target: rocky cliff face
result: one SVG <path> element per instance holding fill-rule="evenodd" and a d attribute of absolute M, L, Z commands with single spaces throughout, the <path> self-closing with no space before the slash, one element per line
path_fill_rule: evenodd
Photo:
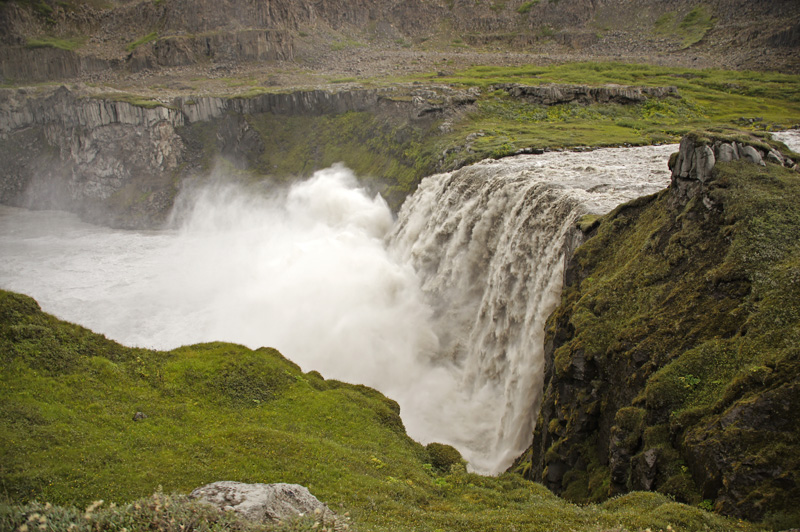
<path fill-rule="evenodd" d="M 363 141 L 341 138 L 329 121 L 358 118 L 358 135 L 394 135 L 385 146 L 376 146 L 371 158 L 388 159 L 378 148 L 401 152 L 413 138 L 403 138 L 474 101 L 475 95 L 442 87 L 340 91 L 309 90 L 286 93 L 266 93 L 248 98 L 180 97 L 168 102 L 138 100 L 126 94 L 91 95 L 61 86 L 59 89 L 0 90 L 0 162 L 5 170 L 0 177 L 0 203 L 33 208 L 53 208 L 79 212 L 86 219 L 121 227 L 148 227 L 160 224 L 166 218 L 179 187 L 187 179 L 208 174 L 215 162 L 221 160 L 241 171 L 253 174 L 249 180 L 292 177 L 294 172 L 307 175 L 318 166 L 342 160 L 357 167 L 360 160 L 348 157 L 342 146 Z M 296 129 L 310 133 L 300 138 L 289 127 L 291 146 L 284 146 L 276 137 L 275 117 L 303 121 Z M 325 139 L 313 135 L 315 120 L 331 129 L 327 134 L 340 149 L 326 153 Z M 273 168 L 274 159 L 289 159 L 288 151 L 302 149 L 297 167 Z M 422 170 L 410 169 L 412 181 L 423 178 Z M 267 145 L 280 152 L 265 153 Z M 394 165 L 403 169 L 403 160 Z"/>
<path fill-rule="evenodd" d="M 800 183 L 792 155 L 763 140 L 746 136 L 692 135 L 683 139 L 679 152 L 671 159 L 672 185 L 662 193 L 626 204 L 606 216 L 571 261 L 560 308 L 551 317 L 547 326 L 545 393 L 526 473 L 567 498 L 580 501 L 598 500 L 631 490 L 656 490 L 681 500 L 749 519 L 771 518 L 777 527 L 799 522 L 793 502 L 799 497 L 800 375 L 798 280 L 800 253 L 794 234 L 799 220 Z"/>

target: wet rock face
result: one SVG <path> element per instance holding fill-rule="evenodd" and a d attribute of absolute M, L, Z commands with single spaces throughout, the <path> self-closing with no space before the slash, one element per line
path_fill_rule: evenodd
<path fill-rule="evenodd" d="M 263 135 L 248 124 L 244 117 L 261 115 L 318 116 L 356 111 L 380 114 L 400 123 L 429 120 L 429 116 L 440 116 L 474 101 L 475 95 L 452 90 L 434 109 L 429 101 L 439 101 L 439 93 L 410 102 L 393 100 L 391 89 L 362 90 L 333 92 L 318 90 L 263 94 L 250 98 L 221 98 L 217 97 L 177 98 L 169 102 L 143 101 L 118 101 L 90 96 L 62 86 L 48 91 L 0 90 L 0 164 L 5 170 L 0 176 L 0 203 L 31 208 L 52 208 L 81 213 L 86 220 L 118 227 L 155 227 L 165 220 L 181 181 L 203 171 L 200 159 L 218 154 L 238 168 L 249 169 L 264 150 Z"/>

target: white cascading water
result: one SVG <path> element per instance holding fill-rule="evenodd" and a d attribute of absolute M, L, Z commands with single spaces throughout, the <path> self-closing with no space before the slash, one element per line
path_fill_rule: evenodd
<path fill-rule="evenodd" d="M 460 413 L 459 423 L 443 426 L 439 438 L 461 449 L 477 472 L 503 471 L 529 446 L 542 388 L 544 323 L 557 304 L 563 280 L 565 258 L 578 242 L 574 223 L 582 214 L 606 212 L 621 202 L 664 188 L 669 179 L 665 159 L 675 147 L 652 147 L 625 152 L 629 159 L 622 168 L 614 158 L 623 155 L 620 150 L 601 150 L 589 153 L 554 153 L 538 156 L 523 156 L 495 161 L 488 160 L 452 173 L 428 177 L 403 207 L 391 237 L 393 251 L 401 262 L 413 264 L 433 313 L 432 325 L 440 340 L 437 362 L 447 364 L 457 376 L 459 407 L 435 406 Z M 462 423 L 470 426 L 470 431 L 459 430 Z"/>
<path fill-rule="evenodd" d="M 319 370 L 324 376 L 373 386 L 399 402 L 409 435 L 422 442 L 438 441 L 455 445 L 478 473 L 502 472 L 529 443 L 541 381 L 543 323 L 559 298 L 565 249 L 572 245 L 574 219 L 585 212 L 605 212 L 622 202 L 663 188 L 669 180 L 666 163 L 674 145 L 523 156 L 483 162 L 452 173 L 427 177 L 394 222 L 383 200 L 367 195 L 347 168 L 333 167 L 279 194 L 264 197 L 230 186 L 217 186 L 182 198 L 176 215 L 181 229 L 148 232 L 118 231 L 86 224 L 66 213 L 32 212 L 0 206 L 0 287 L 35 296 L 45 310 L 126 344 L 164 349 L 211 340 L 233 341 L 250 347 L 273 346 L 307 370 Z"/>

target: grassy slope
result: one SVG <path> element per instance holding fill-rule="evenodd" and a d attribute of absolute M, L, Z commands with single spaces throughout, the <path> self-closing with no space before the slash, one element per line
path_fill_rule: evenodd
<path fill-rule="evenodd" d="M 406 437 L 395 403 L 368 388 L 323 380 L 317 373 L 305 373 L 272 349 L 250 350 L 236 345 L 216 343 L 191 346 L 165 352 L 126 348 L 77 326 L 62 322 L 41 312 L 33 299 L 0 291 L 0 351 L 3 368 L 0 400 L 0 485 L 4 499 L 13 504 L 36 500 L 83 507 L 96 499 L 132 504 L 96 514 L 97 529 L 146 529 L 151 523 L 176 518 L 175 530 L 198 514 L 178 498 L 170 511 L 162 496 L 141 500 L 162 485 L 164 492 L 186 492 L 205 483 L 223 479 L 250 482 L 296 482 L 308 486 L 315 495 L 339 512 L 349 511 L 357 530 L 547 530 L 556 529 L 595 530 L 620 526 L 627 529 L 679 527 L 684 530 L 750 530 L 754 527 L 721 518 L 653 494 L 632 494 L 598 506 L 577 507 L 561 500 L 542 487 L 509 473 L 496 479 L 469 474 L 457 466 L 450 472 L 436 471 L 426 449 Z M 86 530 L 83 514 L 60 508 L 7 506 L 0 508 L 0 524 L 13 528 L 26 521 L 34 510 L 47 512 L 53 530 L 66 530 L 73 521 Z M 137 410 L 149 416 L 141 421 L 131 421 Z"/>
<path fill-rule="evenodd" d="M 634 105 L 595 105 L 584 107 L 573 105 L 558 105 L 547 108 L 513 100 L 502 93 L 492 93 L 485 90 L 476 113 L 460 124 L 453 134 L 454 139 L 478 130 L 484 133 L 473 145 L 474 155 L 467 157 L 470 162 L 486 156 L 501 156 L 526 147 L 553 148 L 576 146 L 612 146 L 626 143 L 636 145 L 678 140 L 683 134 L 695 129 L 740 124 L 743 119 L 756 118 L 755 127 L 789 127 L 800 122 L 800 77 L 775 73 L 736 72 L 717 70 L 696 70 L 614 63 L 572 63 L 546 67 L 533 66 L 516 68 L 479 66 L 445 77 L 429 76 L 430 80 L 487 89 L 497 83 L 515 83 L 535 85 L 546 83 L 565 83 L 595 85 L 608 84 L 659 86 L 676 86 L 683 97 L 679 100 L 669 99 Z"/>
<path fill-rule="evenodd" d="M 564 494 L 577 501 L 599 500 L 618 489 L 609 488 L 608 445 L 587 441 L 578 428 L 580 417 L 594 411 L 605 434 L 615 436 L 635 464 L 651 449 L 659 456 L 654 488 L 683 500 L 743 515 L 765 516 L 784 528 L 800 519 L 791 501 L 796 500 L 800 420 L 795 409 L 800 339 L 800 246 L 796 237 L 800 221 L 800 178 L 797 173 L 771 165 L 766 168 L 740 162 L 717 165 L 718 177 L 710 184 L 709 197 L 721 207 L 720 213 L 709 212 L 697 199 L 675 211 L 668 191 L 646 201 L 638 201 L 607 216 L 593 236 L 574 255 L 580 278 L 564 292 L 562 305 L 550 320 L 550 335 L 557 340 L 554 358 L 555 377 L 546 400 L 562 411 L 557 420 L 542 419 L 539 426 L 553 438 L 544 460 L 551 464 L 579 450 L 584 465 L 563 477 Z M 572 365 L 577 354 L 602 376 L 602 380 L 577 385 Z M 559 386 L 574 385 L 578 398 L 570 402 L 559 396 Z M 729 494 L 743 490 L 746 495 L 735 505 Z M 580 399 L 601 396 L 600 406 Z"/>

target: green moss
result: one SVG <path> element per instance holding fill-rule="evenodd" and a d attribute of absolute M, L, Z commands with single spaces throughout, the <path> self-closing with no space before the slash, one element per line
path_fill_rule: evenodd
<path fill-rule="evenodd" d="M 672 37 L 680 40 L 683 47 L 686 48 L 700 41 L 714 25 L 711 9 L 705 5 L 701 4 L 696 6 L 678 21 L 678 14 L 674 11 L 662 14 L 654 23 L 654 32 L 658 35 Z"/>
<path fill-rule="evenodd" d="M 62 38 L 47 36 L 36 38 L 30 38 L 26 40 L 25 48 L 54 48 L 69 51 L 73 51 L 78 49 L 84 45 L 86 41 L 86 37 Z"/>
<path fill-rule="evenodd" d="M 133 41 L 126 46 L 126 52 L 133 52 L 137 48 L 142 45 L 158 40 L 158 32 L 154 31 L 143 36 Z"/>
<path fill-rule="evenodd" d="M 681 21 L 678 25 L 679 32 L 683 37 L 683 46 L 688 47 L 700 41 L 713 26 L 713 22 L 710 7 L 701 4 L 694 7 Z"/>
<path fill-rule="evenodd" d="M 486 478 L 464 470 L 459 452 L 445 444 L 417 445 L 389 418 L 399 420 L 397 404 L 371 388 L 324 380 L 317 372 L 306 373 L 272 349 L 253 350 L 226 343 L 199 344 L 165 352 L 126 348 L 90 332 L 42 313 L 33 299 L 0 290 L 0 454 L 4 504 L 0 504 L 0 529 L 17 530 L 35 513 L 46 516 L 48 529 L 56 532 L 100 530 L 188 530 L 204 523 L 203 530 L 313 530 L 311 521 L 263 527 L 245 523 L 231 514 L 215 514 L 180 495 L 166 496 L 159 490 L 183 492 L 220 479 L 248 482 L 286 482 L 303 484 L 341 515 L 348 511 L 356 529 L 393 532 L 413 529 L 466 531 L 553 530 L 641 529 L 681 522 L 680 505 L 645 497 L 607 508 L 579 507 L 567 503 L 544 488 L 512 474 Z M 753 526 L 707 514 L 688 514 L 710 530 L 756 530 Z M 594 468 L 587 477 L 590 495 L 607 487 Z M 84 518 L 86 506 L 99 499 L 107 501 Z M 144 412 L 148 418 L 133 422 L 135 412 Z M 52 359 L 67 361 L 51 368 Z M 55 349 L 67 357 L 47 355 Z M 55 502 L 45 506 L 32 500 Z"/>
<path fill-rule="evenodd" d="M 601 215 L 587 214 L 578 219 L 577 224 L 578 228 L 584 233 L 587 233 L 592 230 L 596 228 L 599 224 L 602 217 Z"/>
<path fill-rule="evenodd" d="M 93 94 L 91 98 L 105 100 L 118 101 L 128 103 L 135 106 L 150 109 L 158 107 L 169 107 L 161 102 L 150 98 L 140 96 L 135 94 L 119 92 L 114 92 L 110 93 L 103 93 Z"/>
<path fill-rule="evenodd" d="M 532 8 L 540 3 L 540 0 L 531 0 L 522 3 L 517 9 L 517 13 L 521 14 L 525 14 L 529 13 Z"/>
<path fill-rule="evenodd" d="M 341 162 L 382 193 L 392 207 L 396 209 L 424 176 L 432 173 L 437 145 L 433 140 L 436 130 L 433 125 L 416 125 L 393 121 L 367 112 L 349 112 L 335 115 L 309 116 L 282 116 L 267 114 L 248 117 L 248 121 L 263 140 L 265 149 L 248 163 L 251 167 L 263 175 L 284 179 L 310 175 L 316 170 Z"/>
<path fill-rule="evenodd" d="M 437 469 L 444 472 L 450 472 L 453 467 L 463 465 L 464 461 L 459 451 L 453 447 L 449 445 L 438 443 L 429 443 L 426 447 L 427 452 L 432 466 Z"/>

